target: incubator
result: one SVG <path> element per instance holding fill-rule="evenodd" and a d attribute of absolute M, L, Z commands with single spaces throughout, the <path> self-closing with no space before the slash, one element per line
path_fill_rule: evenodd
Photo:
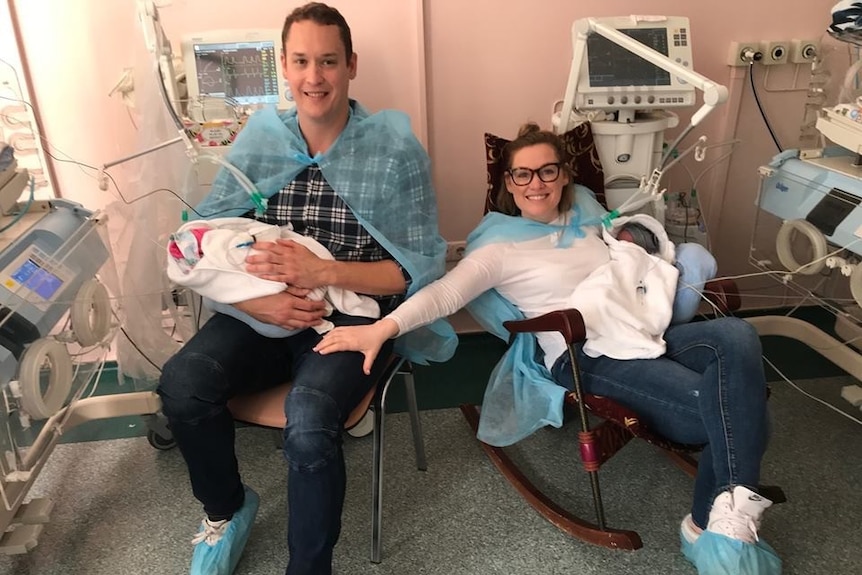
<path fill-rule="evenodd" d="M 47 498 L 28 498 L 29 491 L 61 438 L 77 425 L 92 420 L 138 415 L 147 417 L 154 438 L 164 424 L 153 415 L 160 411 L 160 402 L 154 391 L 138 391 L 99 396 L 96 388 L 121 320 L 129 322 L 129 311 L 114 308 L 116 293 L 139 293 L 145 282 L 130 288 L 119 283 L 113 250 L 117 238 L 110 238 L 108 211 L 91 211 L 74 202 L 59 199 L 34 200 L 36 180 L 6 156 L 0 170 L 0 554 L 24 554 L 35 546 L 54 504 Z M 149 30 L 149 51 L 158 63 L 159 86 L 165 102 L 175 101 L 177 90 L 163 37 Z M 184 134 L 151 148 L 158 150 L 189 139 Z M 100 184 L 107 188 L 106 169 L 119 161 L 103 165 Z M 147 252 L 156 251 L 146 237 Z M 151 21 L 158 23 L 157 14 L 151 14 Z"/>
<path fill-rule="evenodd" d="M 815 125 L 827 145 L 813 149 L 789 150 L 779 154 L 759 169 L 760 183 L 756 201 L 756 219 L 750 246 L 750 261 L 753 266 L 782 283 L 796 304 L 816 304 L 835 316 L 834 336 L 806 322 L 785 316 L 764 316 L 750 320 L 762 335 L 781 335 L 802 341 L 858 379 L 862 377 L 862 307 L 862 170 L 862 103 L 853 95 L 850 100 L 821 108 Z M 856 42 L 855 36 L 832 35 L 839 39 Z"/>
<path fill-rule="evenodd" d="M 30 179 L 30 200 L 22 202 L 15 201 L 23 189 L 8 183 L 2 187 L 5 202 L 0 222 L 0 406 L 0 553 L 22 553 L 33 547 L 50 511 L 51 501 L 43 499 L 26 501 L 27 492 L 62 434 L 75 425 L 89 419 L 155 412 L 159 407 L 147 395 L 131 394 L 117 398 L 86 398 L 97 382 L 115 326 L 108 292 L 97 277 L 109 274 L 112 262 L 104 215 L 66 200 L 32 201 L 35 180 Z"/>

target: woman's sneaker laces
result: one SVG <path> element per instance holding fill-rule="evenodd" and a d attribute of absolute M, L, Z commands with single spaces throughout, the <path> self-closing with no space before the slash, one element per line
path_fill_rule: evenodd
<path fill-rule="evenodd" d="M 733 490 L 723 492 L 716 497 L 710 512 L 707 530 L 748 543 L 753 543 L 759 540 L 757 532 L 760 527 L 763 512 L 772 505 L 771 501 L 743 486 L 735 486 Z"/>

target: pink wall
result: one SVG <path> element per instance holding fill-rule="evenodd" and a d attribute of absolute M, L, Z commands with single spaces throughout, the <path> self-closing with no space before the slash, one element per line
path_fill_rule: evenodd
<path fill-rule="evenodd" d="M 695 70 L 732 90 L 730 102 L 713 113 L 690 140 L 705 133 L 713 143 L 737 137 L 742 140 L 729 162 L 713 170 L 698 187 L 708 218 L 713 247 L 724 273 L 751 272 L 747 259 L 758 182 L 755 170 L 776 152 L 757 113 L 746 77 L 725 64 L 731 40 L 788 40 L 794 38 L 818 38 L 823 35 L 834 0 L 789 3 L 785 0 L 727 0 L 723 2 L 681 2 L 677 0 L 546 0 L 542 1 L 438 0 L 420 0 L 333 1 L 343 11 L 354 29 L 360 66 L 354 93 L 373 108 L 398 107 L 409 112 L 421 136 L 427 112 L 427 132 L 439 200 L 442 232 L 448 240 L 462 240 L 480 218 L 485 188 L 483 133 L 489 131 L 508 137 L 528 118 L 548 126 L 552 103 L 563 96 L 571 58 L 571 23 L 580 17 L 637 14 L 677 14 L 690 18 Z M 132 43 L 137 41 L 133 0 L 16 0 L 48 138 L 76 159 L 97 165 L 136 150 L 135 134 L 119 100 L 105 96 L 125 66 L 132 65 Z M 276 3 L 265 0 L 246 0 L 238 10 L 236 0 L 176 0 L 161 11 L 168 34 L 177 44 L 183 33 L 210 28 L 279 26 L 289 7 L 300 2 Z M 805 92 L 768 92 L 760 90 L 762 102 L 785 148 L 795 146 L 803 110 Z M 90 205 L 105 201 L 91 179 L 72 166 L 58 165 L 60 193 Z M 771 70 L 771 86 L 788 86 L 794 67 Z M 830 54 L 839 75 L 848 67 L 844 46 Z M 679 169 L 666 180 L 679 188 L 688 186 L 688 176 Z M 720 156 L 726 149 L 710 151 L 706 164 Z M 695 175 L 704 164 L 686 163 Z M 764 69 L 754 71 L 761 87 Z M 798 85 L 805 85 L 804 69 Z M 424 20 L 424 41 L 419 30 Z"/>

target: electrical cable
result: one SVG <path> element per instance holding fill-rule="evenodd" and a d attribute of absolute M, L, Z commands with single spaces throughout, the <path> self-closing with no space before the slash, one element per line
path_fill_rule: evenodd
<path fill-rule="evenodd" d="M 161 367 L 151 360 L 135 342 L 128 333 L 122 325 L 122 322 L 120 318 L 112 308 L 112 313 L 118 323 L 120 332 L 125 336 L 128 341 L 138 353 L 160 373 L 162 372 Z"/>
<path fill-rule="evenodd" d="M 84 168 L 103 175 L 110 180 L 120 200 L 127 206 L 159 192 L 168 192 L 174 196 L 199 218 L 206 219 L 219 216 L 224 213 L 231 212 L 238 208 L 226 208 L 216 212 L 203 214 L 199 212 L 176 192 L 168 188 L 158 188 L 131 200 L 126 199 L 112 175 L 106 171 L 74 159 L 68 154 L 60 150 L 40 134 L 39 138 L 45 145 L 43 152 L 52 159 L 58 162 L 75 164 L 86 175 L 95 179 L 95 175 L 85 172 Z M 261 196 L 247 176 L 223 158 L 214 154 L 200 154 L 197 159 L 202 159 L 224 167 L 233 175 L 244 189 L 249 193 L 256 208 L 259 213 L 266 209 L 266 199 Z M 28 101 L 0 96 L 1 99 L 22 103 L 32 109 L 32 105 Z M 51 148 L 66 157 L 62 158 L 52 153 Z"/>
<path fill-rule="evenodd" d="M 755 101 L 758 109 L 768 131 L 779 153 L 783 151 L 783 149 L 778 140 L 774 132 L 762 106 L 757 92 L 754 80 L 754 72 L 753 62 L 750 63 L 748 68 L 750 84 Z"/>
<path fill-rule="evenodd" d="M 762 359 L 789 385 L 803 395 L 819 403 L 858 424 L 862 425 L 862 421 L 838 408 L 824 400 L 818 398 L 807 392 L 794 383 L 782 372 L 777 368 L 775 364 L 764 355 L 761 355 Z M 701 298 L 713 308 L 713 312 L 716 317 L 724 317 L 728 316 L 720 308 L 707 298 L 704 293 L 700 291 Z M 683 283 L 684 286 L 696 291 L 698 291 L 695 286 Z M 845 345 L 850 342 L 844 342 Z M 812 348 L 816 350 L 819 348 Z"/>
<path fill-rule="evenodd" d="M 129 342 L 140 355 L 149 363 L 161 374 L 162 369 L 145 354 L 129 335 L 123 326 L 120 326 L 120 330 Z"/>
<path fill-rule="evenodd" d="M 794 383 L 777 368 L 774 363 L 764 356 L 763 355 L 763 360 L 788 384 L 803 395 L 823 405 L 857 424 L 862 425 L 862 420 L 859 419 L 850 415 L 822 399 L 816 397 L 802 389 L 798 385 Z"/>

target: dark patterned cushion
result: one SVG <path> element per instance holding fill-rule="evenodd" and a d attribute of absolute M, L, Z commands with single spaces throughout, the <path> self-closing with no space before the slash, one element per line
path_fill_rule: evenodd
<path fill-rule="evenodd" d="M 606 208 L 606 203 L 604 187 L 604 175 L 589 123 L 584 122 L 561 136 L 570 156 L 570 165 L 575 176 L 575 183 L 585 186 L 594 192 L 598 201 Z M 485 140 L 487 171 L 487 182 L 488 186 L 486 195 L 485 212 L 498 211 L 494 200 L 502 182 L 504 173 L 504 166 L 502 160 L 502 148 L 510 141 L 489 133 L 485 133 Z"/>

